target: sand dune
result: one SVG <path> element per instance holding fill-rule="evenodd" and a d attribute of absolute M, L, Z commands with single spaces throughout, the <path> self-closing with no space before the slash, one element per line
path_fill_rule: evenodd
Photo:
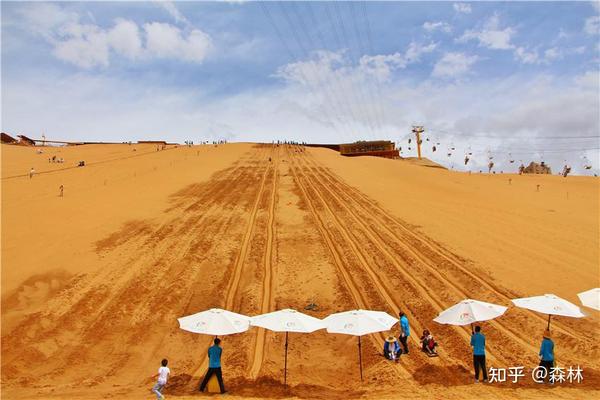
<path fill-rule="evenodd" d="M 441 345 L 440 358 L 430 359 L 416 350 L 396 364 L 387 363 L 379 354 L 385 334 L 364 338 L 365 382 L 359 383 L 355 338 L 329 334 L 291 335 L 288 389 L 282 388 L 283 335 L 256 329 L 224 339 L 224 370 L 231 397 L 372 398 L 450 398 L 592 398 L 600 389 L 599 313 L 578 321 L 560 317 L 553 321 L 557 359 L 562 366 L 582 365 L 586 375 L 583 383 L 540 388 L 528 379 L 518 385 L 473 386 L 468 329 L 443 326 L 431 322 L 439 311 L 467 297 L 508 305 L 510 298 L 551 292 L 576 302 L 576 293 L 599 285 L 599 179 L 576 177 L 465 174 L 399 161 L 370 158 L 344 158 L 329 150 L 246 144 L 229 144 L 221 146 L 174 147 L 157 152 L 154 146 L 104 145 L 46 149 L 42 155 L 29 148 L 2 145 L 2 390 L 5 398 L 98 398 L 109 393 L 119 398 L 145 398 L 160 359 L 168 356 L 173 376 L 165 393 L 182 399 L 198 397 L 194 391 L 206 366 L 206 350 L 210 339 L 179 330 L 175 318 L 215 306 L 252 315 L 288 307 L 302 310 L 313 301 L 319 309 L 307 312 L 319 317 L 356 307 L 408 313 L 413 328 L 412 349 L 422 329 L 431 328 Z M 545 317 L 512 307 L 504 317 L 483 325 L 488 338 L 488 364 L 501 367 L 535 365 Z M 66 164 L 47 163 L 49 155 L 59 151 Z M 66 169 L 85 158 L 87 167 Z M 26 174 L 32 166 L 39 174 L 30 179 Z M 60 184 L 65 186 L 65 197 L 57 197 Z"/>

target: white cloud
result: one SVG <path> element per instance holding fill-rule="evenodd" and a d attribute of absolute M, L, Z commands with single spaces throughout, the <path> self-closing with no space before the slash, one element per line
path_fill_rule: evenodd
<path fill-rule="evenodd" d="M 563 58 L 563 52 L 559 49 L 555 47 L 547 49 L 546 49 L 544 53 L 544 56 L 547 61 L 551 61 Z"/>
<path fill-rule="evenodd" d="M 146 60 L 154 57 L 180 60 L 199 63 L 203 62 L 212 46 L 212 41 L 209 35 L 198 29 L 187 29 L 183 31 L 177 27 L 166 23 L 151 22 L 143 25 L 143 31 L 133 20 L 117 19 L 112 27 L 104 28 L 95 24 L 85 24 L 80 22 L 81 18 L 77 13 L 71 12 L 52 3 L 33 3 L 25 6 L 19 11 L 25 25 L 34 33 L 43 37 L 53 48 L 52 53 L 59 59 L 85 69 L 108 66 L 112 56 L 118 55 L 131 59 Z M 160 3 L 178 21 L 189 25 L 189 21 L 170 3 Z M 89 19 L 93 20 L 93 16 L 89 15 Z"/>
<path fill-rule="evenodd" d="M 585 21 L 584 26 L 584 30 L 587 34 L 594 35 L 599 34 L 600 32 L 600 16 L 595 15 L 597 16 L 592 16 L 587 18 Z"/>
<path fill-rule="evenodd" d="M 338 76 L 347 74 L 348 69 L 344 67 L 347 62 L 344 57 L 343 52 L 320 51 L 315 51 L 311 59 L 287 64 L 279 67 L 275 75 L 276 77 L 281 78 L 289 82 L 294 82 L 303 85 L 310 85 L 319 84 L 325 80 L 331 82 L 337 73 Z"/>
<path fill-rule="evenodd" d="M 118 19 L 113 27 L 105 30 L 95 25 L 75 23 L 69 23 L 60 27 L 54 34 L 52 41 L 54 45 L 54 54 L 57 58 L 83 68 L 104 67 L 109 65 L 110 53 L 114 52 L 131 59 L 139 57 L 143 51 L 141 38 L 138 27 L 133 21 Z"/>
<path fill-rule="evenodd" d="M 492 49 L 500 49 L 504 50 L 511 49 L 515 47 L 511 42 L 512 37 L 515 35 L 516 31 L 513 27 L 507 27 L 501 30 L 500 25 L 499 16 L 495 14 L 487 20 L 481 30 L 468 30 L 456 41 L 463 42 L 471 40 L 477 40 L 480 46 Z"/>
<path fill-rule="evenodd" d="M 542 55 L 541 57 L 537 50 L 529 50 L 524 47 L 516 47 L 514 53 L 515 59 L 525 64 L 549 64 L 555 61 L 563 59 L 568 55 L 579 55 L 585 53 L 585 46 L 580 46 L 578 47 L 552 47 L 543 51 Z"/>
<path fill-rule="evenodd" d="M 32 2 L 24 4 L 18 9 L 18 13 L 23 19 L 23 26 L 35 33 L 43 36 L 49 40 L 52 31 L 68 23 L 75 23 L 79 21 L 79 16 L 75 13 L 66 10 L 53 3 Z"/>
<path fill-rule="evenodd" d="M 446 33 L 450 33 L 452 30 L 452 28 L 448 23 L 440 21 L 436 22 L 430 22 L 428 21 L 423 24 L 423 27 L 426 31 L 431 32 L 438 30 L 439 30 Z"/>
<path fill-rule="evenodd" d="M 479 58 L 476 56 L 470 56 L 463 53 L 455 52 L 448 52 L 435 64 L 432 74 L 433 77 L 444 77 L 455 78 L 468 73 L 471 67 Z"/>
<path fill-rule="evenodd" d="M 179 11 L 173 2 L 167 1 L 159 1 L 159 4 L 172 16 L 176 23 L 181 23 L 187 26 L 191 26 L 191 24 L 189 20 Z"/>
<path fill-rule="evenodd" d="M 353 65 L 346 57 L 345 52 L 315 51 L 310 59 L 287 64 L 279 68 L 275 76 L 290 82 L 295 82 L 304 85 L 328 85 L 335 80 L 344 79 L 353 79 L 355 83 L 365 81 L 373 78 L 380 82 L 389 80 L 394 70 L 403 69 L 410 65 L 420 61 L 422 55 L 432 52 L 437 47 L 437 43 L 420 44 L 412 41 L 403 54 L 398 52 L 391 54 L 363 55 L 359 60 L 358 65 Z"/>
<path fill-rule="evenodd" d="M 454 10 L 458 13 L 470 14 L 472 10 L 471 5 L 467 3 L 454 3 L 453 6 Z"/>
<path fill-rule="evenodd" d="M 134 22 L 120 19 L 116 23 L 114 27 L 108 32 L 108 42 L 114 51 L 131 59 L 138 57 L 143 52 L 142 43 L 138 26 Z"/>
<path fill-rule="evenodd" d="M 144 24 L 144 30 L 146 34 L 146 49 L 149 54 L 161 58 L 173 58 L 197 62 L 202 62 L 205 58 L 212 45 L 210 37 L 200 30 L 193 30 L 186 36 L 182 35 L 182 31 L 177 27 L 164 23 L 153 22 Z"/>
<path fill-rule="evenodd" d="M 54 55 L 61 60 L 69 62 L 82 68 L 89 68 L 97 66 L 107 66 L 109 62 L 109 47 L 106 32 L 94 25 L 83 25 L 76 23 L 65 26 L 61 30 L 61 38 L 55 42 Z"/>
<path fill-rule="evenodd" d="M 525 64 L 537 64 L 539 61 L 539 56 L 537 52 L 538 51 L 528 51 L 523 47 L 517 47 L 514 52 L 515 58 Z"/>
<path fill-rule="evenodd" d="M 430 53 L 437 47 L 437 43 L 431 42 L 427 45 L 423 45 L 415 42 L 411 42 L 406 50 L 404 54 L 398 53 L 372 56 L 366 55 L 362 56 L 359 62 L 361 70 L 381 81 L 385 81 L 389 79 L 393 70 L 406 68 L 410 64 L 417 63 L 423 54 Z"/>
<path fill-rule="evenodd" d="M 393 69 L 401 68 L 405 68 L 407 64 L 407 61 L 401 53 L 395 53 L 393 54 L 369 56 L 369 55 L 362 56 L 360 60 L 360 66 L 365 72 L 375 77 L 380 81 L 387 81 L 390 77 Z"/>

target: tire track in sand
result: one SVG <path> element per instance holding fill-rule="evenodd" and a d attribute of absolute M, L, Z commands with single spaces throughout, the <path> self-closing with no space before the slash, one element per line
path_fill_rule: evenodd
<path fill-rule="evenodd" d="M 155 237 L 155 233 L 163 231 L 164 226 L 159 227 L 158 231 L 149 234 L 150 238 L 141 235 L 140 240 L 158 239 L 152 252 L 143 251 L 134 253 L 136 260 L 124 271 L 122 267 L 123 261 L 119 258 L 114 265 L 108 265 L 100 271 L 85 278 L 49 302 L 45 316 L 48 326 L 37 334 L 49 333 L 54 337 L 58 337 L 66 330 L 78 330 L 81 336 L 99 342 L 105 335 L 106 325 L 118 325 L 122 314 L 122 307 L 127 307 L 129 315 L 141 314 L 147 307 L 146 302 L 131 301 L 132 293 L 134 299 L 153 298 L 163 298 L 155 290 L 161 288 L 160 282 L 169 281 L 168 276 L 179 276 L 188 272 L 186 268 L 183 272 L 180 265 L 172 265 L 171 261 L 184 257 L 184 253 L 197 253 L 188 249 L 193 238 L 198 237 L 193 230 L 200 230 L 207 234 L 220 231 L 229 224 L 227 219 L 217 219 L 212 215 L 217 203 L 233 204 L 231 196 L 227 196 L 226 186 L 219 180 L 212 179 L 202 186 L 206 189 L 193 198 L 197 201 L 205 201 L 205 212 L 183 220 L 169 221 L 179 225 L 179 230 L 176 235 L 168 234 Z M 60 356 L 56 355 L 52 359 L 69 359 L 78 351 L 78 360 L 83 357 L 82 348 L 65 346 L 60 350 Z M 241 184 L 247 180 L 245 169 L 232 170 L 228 176 Z M 110 282 L 113 296 L 105 296 L 105 286 L 102 282 Z M 29 320 L 24 320 L 19 329 L 27 329 Z M 43 367 L 36 369 L 36 376 L 43 376 Z M 186 278 L 177 282 L 189 282 Z M 24 339 L 28 335 L 17 335 Z M 34 336 L 30 342 L 38 341 Z M 156 268 L 157 264 L 167 267 Z M 176 236 L 178 240 L 168 240 Z M 207 230 L 201 229 L 204 224 Z M 190 234 L 182 237 L 185 232 Z M 177 288 L 184 291 L 184 287 Z"/>
<path fill-rule="evenodd" d="M 340 208 L 344 209 L 348 215 L 361 229 L 364 234 L 377 249 L 380 254 L 384 255 L 402 277 L 411 284 L 418 296 L 427 300 L 438 313 L 448 306 L 440 299 L 431 295 L 426 282 L 416 278 L 411 272 L 406 264 L 388 250 L 387 246 L 378 236 L 356 213 L 348 207 L 347 202 L 341 199 L 331 187 L 338 188 L 338 185 L 324 185 L 311 168 L 306 167 L 310 172 L 313 180 L 336 201 Z M 351 228 L 343 227 L 345 238 L 351 245 L 360 258 L 362 263 L 365 267 L 390 306 L 394 307 L 396 311 L 402 307 L 392 298 L 391 294 L 394 290 L 387 285 L 384 280 L 379 278 L 378 267 L 367 260 L 372 259 L 362 250 L 363 246 L 357 245 L 351 236 L 356 237 Z M 412 325 L 418 331 L 424 327 L 415 313 L 403 306 L 404 310 L 412 321 Z M 464 329 L 454 328 L 465 342 L 469 343 L 471 337 Z M 326 206 L 339 227 L 344 224 L 337 215 L 330 207 Z M 320 197 L 322 202 L 327 202 L 318 189 L 314 188 L 315 193 Z M 498 356 L 488 351 L 490 361 L 498 360 Z M 374 219 L 374 214 L 370 213 L 367 218 Z M 441 353 L 440 357 L 444 358 L 445 353 Z"/>
<path fill-rule="evenodd" d="M 300 167 L 300 174 L 304 176 L 307 183 L 320 201 L 330 216 L 335 226 L 345 241 L 359 260 L 362 268 L 367 274 L 367 278 L 371 282 L 379 295 L 396 314 L 402 308 L 413 322 L 413 327 L 418 331 L 423 328 L 416 314 L 410 309 L 401 306 L 392 293 L 397 292 L 398 288 L 392 288 L 388 285 L 386 280 L 382 279 L 377 271 L 380 269 L 372 260 L 380 257 L 382 253 L 390 258 L 397 271 L 401 273 L 404 280 L 409 282 L 415 296 L 428 300 L 430 306 L 439 313 L 443 308 L 443 304 L 429 294 L 425 286 L 413 279 L 408 270 L 398 264 L 384 246 L 380 246 L 369 233 L 363 230 L 366 236 L 377 248 L 377 252 L 367 254 L 365 250 L 365 243 L 356 237 L 355 230 L 348 226 L 348 220 L 342 222 L 338 212 L 334 210 L 317 187 Z M 446 353 L 440 353 L 440 358 L 445 359 L 449 363 L 463 363 L 460 358 L 453 357 Z M 416 352 L 417 356 L 410 359 L 421 366 L 427 362 L 424 354 Z M 337 203 L 342 203 L 339 199 L 333 196 Z M 350 212 L 350 217 L 356 219 L 355 215 Z"/>
<path fill-rule="evenodd" d="M 272 311 L 272 297 L 273 267 L 272 263 L 273 245 L 275 218 L 275 210 L 277 199 L 277 189 L 279 170 L 279 149 L 277 149 L 273 171 L 273 178 L 272 189 L 268 214 L 267 235 L 267 241 L 265 247 L 265 254 L 263 258 L 264 275 L 261 308 L 259 313 L 262 314 Z M 265 344 L 266 330 L 262 328 L 257 328 L 257 334 L 255 342 L 253 362 L 250 371 L 250 379 L 256 379 L 260 371 L 265 357 L 264 344 Z"/>
<path fill-rule="evenodd" d="M 238 290 L 243 268 L 243 265 L 248 253 L 253 232 L 255 227 L 257 214 L 260 207 L 260 201 L 263 195 L 265 183 L 271 166 L 267 165 L 263 174 L 259 188 L 252 208 L 250 214 L 240 249 L 237 254 L 233 269 L 232 277 L 227 288 L 224 309 L 231 311 L 236 311 L 233 309 L 235 300 Z M 200 372 L 207 361 L 207 354 L 205 353 L 198 365 L 193 375 L 196 376 L 200 374 Z"/>
<path fill-rule="evenodd" d="M 405 250 L 428 267 L 430 271 L 439 276 L 438 268 L 427 261 L 413 249 L 417 247 L 425 247 L 451 265 L 457 272 L 474 281 L 499 298 L 509 302 L 516 295 L 511 295 L 493 283 L 480 277 L 461 264 L 460 258 L 446 249 L 434 240 L 407 227 L 406 223 L 392 216 L 379 205 L 359 190 L 347 184 L 326 168 L 321 166 L 310 154 L 311 162 L 319 167 L 320 171 L 328 175 L 328 180 L 333 184 L 346 189 L 347 197 L 357 204 L 363 203 L 364 210 L 373 209 L 366 212 L 371 216 L 379 216 L 382 228 L 404 246 Z M 504 326 L 510 335 L 528 348 L 534 348 L 516 331 Z M 559 321 L 556 326 L 560 332 L 570 337 L 577 338 L 572 331 L 561 326 Z M 390 222 L 413 240 L 403 238 L 388 227 Z M 546 319 L 535 313 L 528 310 L 523 311 L 542 323 L 546 323 Z M 461 287 L 445 278 L 446 282 L 456 288 Z M 496 321 L 492 321 L 492 324 L 503 324 Z M 471 297 L 465 294 L 465 298 Z M 357 199 L 361 198 L 362 202 Z"/>
<path fill-rule="evenodd" d="M 290 161 L 291 171 L 295 181 L 304 196 L 313 216 L 318 229 L 321 234 L 338 270 L 342 276 L 343 281 L 355 303 L 360 309 L 369 309 L 369 303 L 365 298 L 352 277 L 352 275 L 345 267 L 340 254 L 334 243 L 333 239 L 321 217 L 316 209 L 313 199 L 308 195 L 306 187 L 302 184 L 296 171 L 296 164 L 293 160 L 293 155 L 288 151 Z M 402 364 L 396 364 L 395 372 L 402 378 L 409 378 L 410 374 Z M 369 338 L 375 348 L 379 348 L 379 344 L 373 337 L 373 335 L 369 335 Z M 385 340 L 385 336 L 382 332 L 377 335 L 381 340 Z"/>

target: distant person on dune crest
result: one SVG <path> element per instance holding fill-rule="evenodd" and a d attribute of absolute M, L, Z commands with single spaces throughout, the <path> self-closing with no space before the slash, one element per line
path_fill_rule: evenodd
<path fill-rule="evenodd" d="M 546 330 L 543 335 L 543 338 L 539 354 L 540 358 L 540 366 L 547 371 L 545 376 L 550 377 L 550 373 L 552 368 L 554 368 L 554 343 L 551 338 L 551 334 L 549 330 Z"/>
<path fill-rule="evenodd" d="M 400 345 L 399 345 L 397 340 L 394 336 L 390 335 L 386 340 L 384 344 L 383 353 L 386 358 L 390 360 L 393 360 L 397 362 L 400 357 L 401 353 Z"/>
<path fill-rule="evenodd" d="M 408 354 L 409 353 L 408 344 L 407 342 L 410 335 L 410 328 L 408 319 L 404 312 L 400 311 L 399 315 L 400 319 L 400 325 L 401 331 L 400 336 L 399 338 L 402 345 L 404 354 Z"/>
<path fill-rule="evenodd" d="M 221 339 L 215 337 L 214 341 L 214 345 L 208 349 L 209 367 L 207 372 L 199 388 L 200 392 L 203 392 L 211 377 L 214 373 L 217 377 L 220 388 L 222 394 L 226 392 L 224 386 L 222 377 L 221 362 L 222 349 L 220 346 Z"/>
<path fill-rule="evenodd" d="M 34 168 L 32 167 L 30 170 L 29 175 L 30 179 L 34 176 L 35 172 Z"/>
<path fill-rule="evenodd" d="M 472 334 L 470 343 L 473 348 L 473 355 L 475 375 L 475 383 L 479 383 L 479 374 L 481 368 L 483 376 L 483 381 L 486 382 L 488 381 L 486 366 L 485 353 L 485 336 L 481 332 L 481 326 L 475 326 L 475 330 Z"/>
<path fill-rule="evenodd" d="M 158 400 L 164 400 L 165 398 L 161 392 L 166 384 L 171 370 L 167 367 L 168 361 L 166 358 L 161 361 L 161 366 L 158 370 L 158 378 L 157 382 L 152 389 L 152 392 L 156 394 Z"/>

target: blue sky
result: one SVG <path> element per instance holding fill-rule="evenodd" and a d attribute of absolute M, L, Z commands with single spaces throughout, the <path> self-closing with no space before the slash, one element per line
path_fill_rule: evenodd
<path fill-rule="evenodd" d="M 318 142 L 345 142 L 360 139 L 388 138 L 398 142 L 406 156 L 411 125 L 424 124 L 430 143 L 439 142 L 438 151 L 427 156 L 459 168 L 466 152 L 474 152 L 473 163 L 483 167 L 492 153 L 501 167 L 510 158 L 572 164 L 576 170 L 589 161 L 598 171 L 599 123 L 598 93 L 600 9 L 597 2 L 268 2 L 2 2 L 2 131 L 69 140 L 132 140 L 151 138 L 206 140 L 268 141 L 280 138 Z"/>

